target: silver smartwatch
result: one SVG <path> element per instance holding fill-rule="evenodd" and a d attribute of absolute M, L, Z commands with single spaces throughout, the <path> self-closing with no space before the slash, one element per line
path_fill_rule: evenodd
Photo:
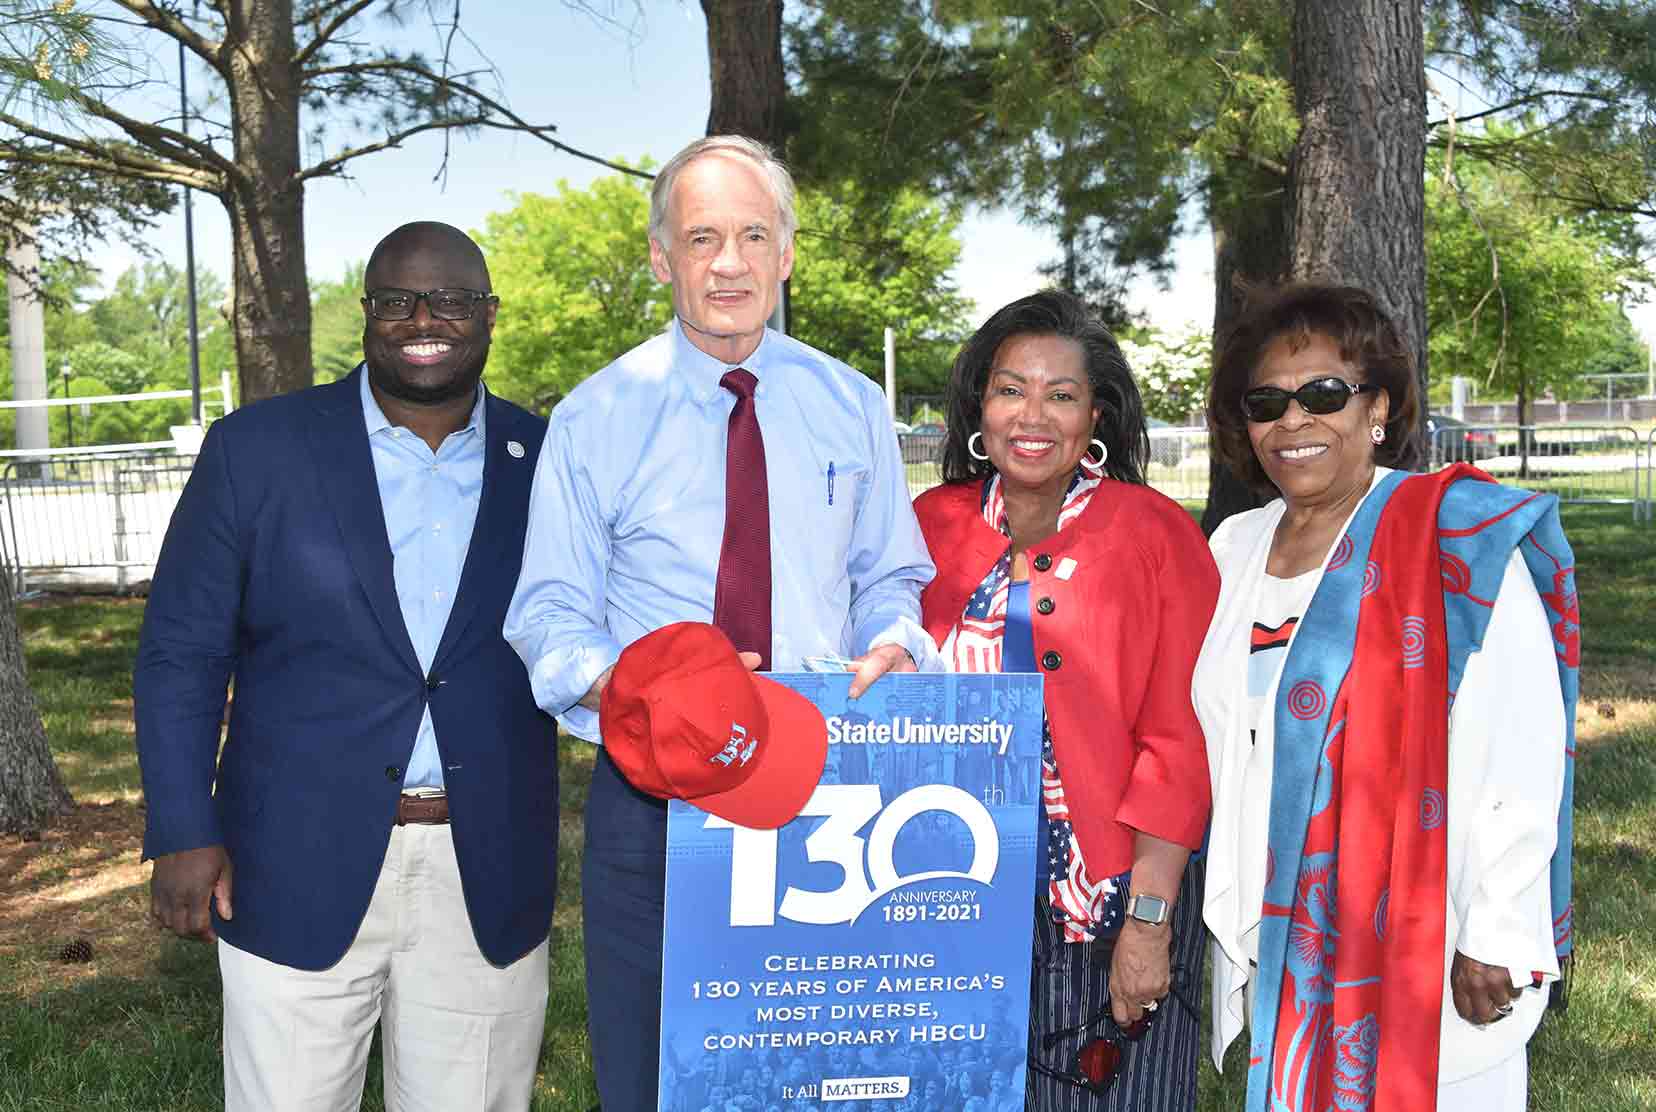
<path fill-rule="evenodd" d="M 1137 894 L 1130 897 L 1126 905 L 1126 914 L 1132 918 L 1147 925 L 1158 926 L 1167 922 L 1170 915 L 1170 907 L 1168 901 L 1160 897 L 1147 894 Z"/>

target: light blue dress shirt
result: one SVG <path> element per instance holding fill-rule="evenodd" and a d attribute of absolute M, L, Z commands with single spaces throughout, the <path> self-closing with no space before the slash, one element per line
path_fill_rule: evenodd
<path fill-rule="evenodd" d="M 418 434 L 390 423 L 372 395 L 365 366 L 361 368 L 361 396 L 378 489 L 393 558 L 395 588 L 404 622 L 423 671 L 429 674 L 458 589 L 478 509 L 483 480 L 485 453 L 484 391 L 480 385 L 467 426 L 447 436 L 435 454 Z M 429 706 L 423 713 L 403 782 L 405 789 L 444 786 L 444 777 Z"/>
<path fill-rule="evenodd" d="M 676 319 L 667 331 L 639 346 L 579 386 L 553 410 L 534 479 L 522 569 L 503 632 L 526 665 L 537 702 L 573 734 L 598 742 L 597 713 L 575 705 L 632 640 L 679 620 L 711 621 L 724 524 L 727 424 L 736 397 L 719 385 L 729 366 L 695 348 Z M 772 562 L 772 668 L 797 672 L 808 655 L 856 656 L 886 642 L 902 645 L 922 668 L 941 668 L 934 645 L 919 624 L 919 591 L 935 574 L 908 495 L 903 465 L 884 397 L 870 379 L 786 335 L 768 331 L 744 367 L 758 378 L 755 405 L 766 451 Z"/>

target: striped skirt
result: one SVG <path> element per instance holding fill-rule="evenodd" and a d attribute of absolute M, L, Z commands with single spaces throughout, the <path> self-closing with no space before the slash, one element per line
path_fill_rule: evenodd
<path fill-rule="evenodd" d="M 1028 1112 L 1189 1112 L 1195 1107 L 1197 1088 L 1198 1018 L 1170 996 L 1164 1001 L 1144 1037 L 1126 1044 L 1119 1072 L 1102 1097 L 1074 1084 L 1028 1070 L 1025 1107 Z M 1036 902 L 1028 1050 L 1032 1061 L 1062 1073 L 1073 1073 L 1077 1051 L 1087 1040 L 1114 1030 L 1108 1020 L 1065 1037 L 1048 1050 L 1044 1044 L 1048 1033 L 1079 1025 L 1102 1010 L 1108 997 L 1108 952 L 1086 944 L 1065 944 L 1061 928 L 1053 923 L 1044 894 Z M 1175 990 L 1194 1007 L 1199 1006 L 1205 935 L 1201 919 L 1205 859 L 1193 857 L 1187 866 L 1173 917 L 1171 965 Z"/>

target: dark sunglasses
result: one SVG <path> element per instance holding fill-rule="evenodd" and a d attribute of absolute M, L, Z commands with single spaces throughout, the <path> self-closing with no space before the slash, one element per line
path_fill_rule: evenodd
<path fill-rule="evenodd" d="M 1101 1010 L 1079 1024 L 1049 1033 L 1042 1041 L 1043 1053 L 1049 1055 L 1060 1042 L 1103 1023 L 1113 1032 L 1088 1039 L 1077 1049 L 1073 1064 L 1068 1071 L 1056 1069 L 1038 1060 L 1031 1054 L 1028 1061 L 1029 1068 L 1039 1075 L 1083 1088 L 1101 1097 L 1121 1072 L 1127 1047 L 1143 1038 L 1158 1012 L 1145 1012 L 1135 1021 L 1124 1027 L 1117 1024 L 1110 1009 L 1110 1003 L 1107 998 Z M 1175 987 L 1168 996 L 1195 1019 L 1196 1013 L 1194 1008 Z"/>
<path fill-rule="evenodd" d="M 1292 392 L 1270 386 L 1255 387 L 1243 392 L 1240 406 L 1248 420 L 1255 422 L 1268 422 L 1277 420 L 1285 413 L 1290 400 L 1295 401 L 1309 414 L 1326 415 L 1341 411 L 1353 395 L 1380 389 L 1375 383 L 1349 383 L 1335 375 L 1308 381 Z"/>

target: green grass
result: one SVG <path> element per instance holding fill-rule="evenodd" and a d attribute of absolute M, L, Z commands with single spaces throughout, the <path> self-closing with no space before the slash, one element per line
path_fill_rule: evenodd
<path fill-rule="evenodd" d="M 1545 1112 L 1615 1112 L 1656 1107 L 1656 707 L 1656 527 L 1633 525 L 1626 507 L 1569 507 L 1564 518 L 1578 557 L 1584 632 L 1582 721 L 1584 726 L 1577 773 L 1577 967 L 1570 1010 L 1548 1019 L 1531 1047 L 1531 1108 Z M 98 975 L 64 987 L 19 994 L 10 987 L 29 956 L 0 948 L 0 1112 L 204 1110 L 220 1106 L 217 969 L 209 948 L 154 936 L 153 953 L 140 975 Z M 29 666 L 60 766 L 78 799 L 137 799 L 139 782 L 131 745 L 129 671 L 142 607 L 134 602 L 102 600 L 27 604 L 20 614 Z M 563 823 L 551 993 L 534 1107 L 542 1112 L 585 1112 L 596 1104 L 587 1052 L 579 909 L 580 822 L 593 755 L 584 742 L 560 742 Z M 1232 1049 L 1223 1082 L 1203 1055 L 1201 1108 L 1206 1112 L 1235 1108 L 1244 1064 L 1241 1039 Z M 370 1066 L 365 1108 L 383 1109 L 377 1054 Z M 1599 703 L 1613 703 L 1616 719 L 1598 718 Z"/>

